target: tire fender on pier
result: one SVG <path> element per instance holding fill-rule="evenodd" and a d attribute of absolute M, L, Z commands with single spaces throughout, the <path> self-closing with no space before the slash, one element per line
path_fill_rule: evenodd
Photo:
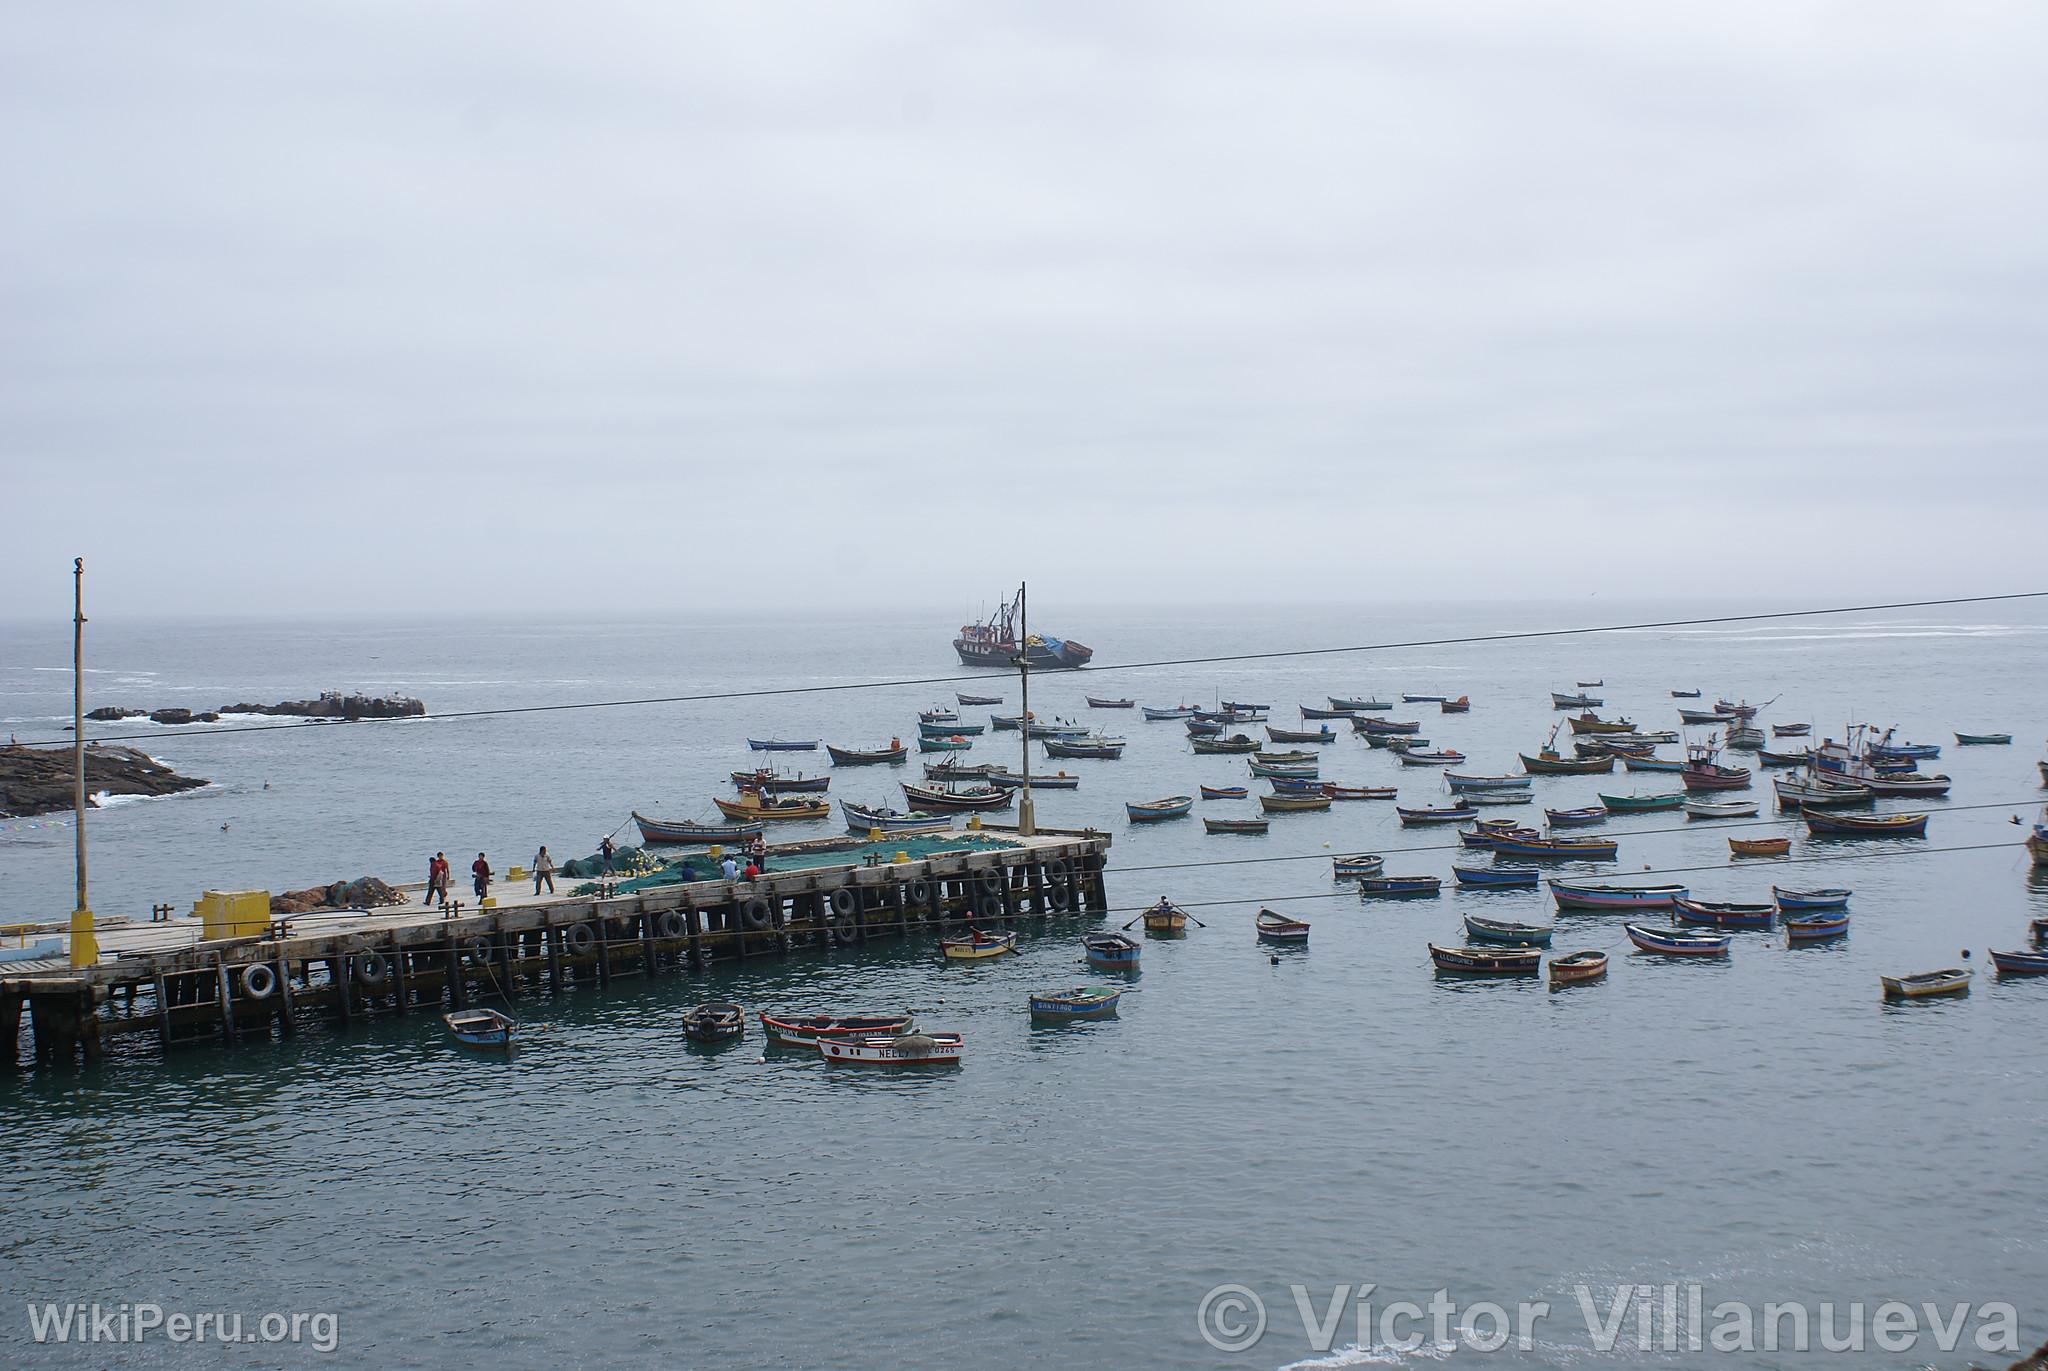
<path fill-rule="evenodd" d="M 842 887 L 831 892 L 829 899 L 829 906 L 836 924 L 839 918 L 850 918 L 859 911 L 859 898 L 851 888 Z"/>
<path fill-rule="evenodd" d="M 772 923 L 772 910 L 767 899 L 760 896 L 755 896 L 746 901 L 740 908 L 740 918 L 743 925 L 749 930 L 758 932 L 768 929 Z"/>
<path fill-rule="evenodd" d="M 373 989 L 383 987 L 391 977 L 392 973 L 388 958 L 383 953 L 368 952 L 357 955 L 354 969 L 355 979 L 364 987 Z"/>
<path fill-rule="evenodd" d="M 657 924 L 657 930 L 662 938 L 672 940 L 685 936 L 687 929 L 687 922 L 680 911 L 670 910 L 662 914 Z"/>
<path fill-rule="evenodd" d="M 562 936 L 569 950 L 574 954 L 581 955 L 591 952 L 595 947 L 597 940 L 595 929 L 588 923 L 580 923 L 568 926 L 562 930 Z"/>
<path fill-rule="evenodd" d="M 254 1000 L 266 1000 L 275 991 L 277 984 L 276 972 L 266 963 L 251 963 L 243 969 L 240 980 L 244 995 Z"/>

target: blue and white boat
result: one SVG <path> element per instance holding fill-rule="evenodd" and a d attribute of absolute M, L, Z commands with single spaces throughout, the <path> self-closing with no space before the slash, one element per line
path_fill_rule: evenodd
<path fill-rule="evenodd" d="M 1531 868 L 1493 867 L 1470 867 L 1453 865 L 1452 869 L 1459 885 L 1492 888 L 1534 888 L 1539 884 L 1540 872 Z"/>
<path fill-rule="evenodd" d="M 840 801 L 849 832 L 864 833 L 873 830 L 888 832 L 937 832 L 950 830 L 952 822 L 949 817 L 921 811 L 903 812 L 892 808 L 863 806 L 846 800 Z"/>

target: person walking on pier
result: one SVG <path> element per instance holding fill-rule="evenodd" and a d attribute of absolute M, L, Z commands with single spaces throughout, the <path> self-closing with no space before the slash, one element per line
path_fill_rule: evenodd
<path fill-rule="evenodd" d="M 555 893 L 553 874 L 555 867 L 547 847 L 543 843 L 533 861 L 534 893 L 537 897 L 541 892 L 542 883 L 545 881 L 549 894 Z"/>
<path fill-rule="evenodd" d="M 480 902 L 488 896 L 489 885 L 492 874 L 492 870 L 484 853 L 480 852 L 472 867 L 473 882 L 476 898 Z"/>
<path fill-rule="evenodd" d="M 599 854 L 601 858 L 603 874 L 609 876 L 613 874 L 613 859 L 616 850 L 611 835 L 607 834 L 602 840 L 599 846 Z"/>
<path fill-rule="evenodd" d="M 445 901 L 448 894 L 449 866 L 443 852 L 437 852 L 429 862 L 429 877 L 423 903 L 430 907 L 438 900 Z"/>

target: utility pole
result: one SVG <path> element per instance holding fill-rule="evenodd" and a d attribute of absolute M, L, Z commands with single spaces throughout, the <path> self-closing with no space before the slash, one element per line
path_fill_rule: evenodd
<path fill-rule="evenodd" d="M 73 967 L 93 966 L 100 958 L 87 893 L 86 781 L 83 697 L 82 644 L 83 627 L 86 621 L 82 611 L 83 559 L 74 558 L 74 816 L 76 847 L 76 904 L 72 915 L 69 945 L 69 960 Z"/>
<path fill-rule="evenodd" d="M 1022 742 L 1022 762 L 1021 775 L 1024 782 L 1019 799 L 1018 830 L 1021 836 L 1032 836 L 1035 832 L 1035 813 L 1031 780 L 1031 755 L 1032 719 L 1029 707 L 1028 680 L 1030 650 L 1028 628 L 1027 583 L 1020 583 L 1018 602 L 1019 666 L 1022 716 L 1020 723 Z"/>

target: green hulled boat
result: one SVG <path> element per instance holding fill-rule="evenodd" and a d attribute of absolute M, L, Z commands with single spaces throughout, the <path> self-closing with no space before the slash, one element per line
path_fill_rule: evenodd
<path fill-rule="evenodd" d="M 1623 813 L 1668 811 L 1680 808 L 1687 798 L 1684 791 L 1664 794 L 1644 795 L 1618 795 L 1600 794 L 1599 798 L 1608 812 Z"/>

